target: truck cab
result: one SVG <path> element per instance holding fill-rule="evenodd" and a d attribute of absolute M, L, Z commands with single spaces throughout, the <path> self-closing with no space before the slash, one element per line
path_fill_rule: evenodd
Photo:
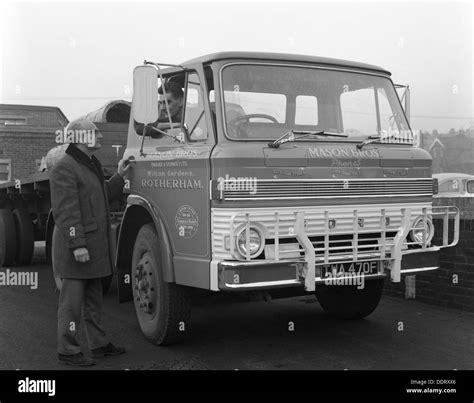
<path fill-rule="evenodd" d="M 132 163 L 126 182 L 129 193 L 118 240 L 116 260 L 120 302 L 133 300 L 141 330 L 151 342 L 162 345 L 177 342 L 189 332 L 193 289 L 230 293 L 257 292 L 279 295 L 315 294 L 325 312 L 340 318 L 364 318 L 375 309 L 381 297 L 385 280 L 399 283 L 403 274 L 437 269 L 436 251 L 457 244 L 459 229 L 459 213 L 455 207 L 434 207 L 431 202 L 437 186 L 431 175 L 431 158 L 428 152 L 416 146 L 415 137 L 388 71 L 373 65 L 319 57 L 273 53 L 225 52 L 205 56 L 174 66 L 148 62 L 134 70 L 134 90 L 125 157 Z M 178 83 L 183 92 L 183 106 L 180 121 L 159 121 L 158 87 L 172 83 Z"/>

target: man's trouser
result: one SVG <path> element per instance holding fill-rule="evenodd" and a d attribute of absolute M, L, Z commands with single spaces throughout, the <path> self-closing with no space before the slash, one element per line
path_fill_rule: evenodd
<path fill-rule="evenodd" d="M 58 316 L 58 353 L 69 355 L 76 354 L 81 352 L 81 347 L 78 341 L 77 337 L 82 317 L 84 321 L 86 333 L 90 349 L 98 348 L 107 344 L 106 336 L 101 326 L 101 314 L 103 297 L 102 290 L 102 283 L 100 278 L 94 279 L 70 279 L 64 278 L 62 281 L 62 286 L 59 299 Z"/>

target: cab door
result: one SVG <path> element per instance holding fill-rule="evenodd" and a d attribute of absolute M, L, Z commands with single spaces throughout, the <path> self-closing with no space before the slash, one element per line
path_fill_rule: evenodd
<path fill-rule="evenodd" d="M 171 136 L 160 136 L 159 138 L 145 137 L 142 156 L 138 151 L 134 156 L 137 162 L 132 173 L 132 193 L 141 195 L 153 204 L 165 226 L 172 250 L 175 278 L 177 284 L 209 289 L 209 268 L 211 252 L 210 241 L 210 199 L 209 195 L 210 175 L 210 163 L 209 159 L 214 143 L 214 137 L 208 109 L 203 106 L 207 100 L 207 94 L 197 71 L 191 70 L 169 78 L 182 84 L 184 93 L 183 112 L 180 128 L 171 129 L 166 132 L 179 136 L 184 142 L 175 141 Z"/>

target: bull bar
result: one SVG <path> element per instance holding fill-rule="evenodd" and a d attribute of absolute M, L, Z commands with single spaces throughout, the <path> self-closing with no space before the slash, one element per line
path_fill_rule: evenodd
<path fill-rule="evenodd" d="M 370 238 L 364 237 L 363 244 L 359 242 L 361 236 L 375 231 L 361 228 L 358 208 L 353 210 L 351 217 L 339 217 L 329 210 L 324 210 L 322 224 L 318 228 L 317 234 L 308 234 L 306 227 L 305 211 L 294 212 L 294 236 L 297 241 L 296 249 L 282 248 L 280 229 L 282 223 L 279 212 L 267 213 L 272 215 L 275 228 L 272 237 L 267 237 L 263 242 L 273 238 L 274 259 L 257 260 L 250 257 L 250 230 L 254 218 L 252 212 L 239 212 L 232 215 L 230 222 L 230 249 L 233 256 L 237 256 L 235 248 L 236 231 L 244 225 L 246 251 L 246 255 L 238 257 L 236 262 L 229 262 L 232 266 L 265 265 L 280 263 L 298 264 L 300 280 L 294 278 L 291 283 L 304 282 L 305 291 L 315 291 L 315 284 L 325 281 L 321 274 L 321 266 L 336 263 L 370 261 L 374 260 L 384 262 L 384 267 L 390 271 L 391 282 L 400 282 L 402 274 L 427 270 L 433 270 L 439 267 L 430 267 L 402 270 L 402 255 L 424 252 L 435 252 L 443 248 L 454 246 L 458 243 L 460 216 L 458 208 L 453 206 L 440 207 L 428 206 L 422 209 L 422 214 L 413 219 L 411 208 L 400 208 L 401 224 L 395 229 L 387 229 L 387 213 L 384 208 L 380 209 L 377 215 L 380 225 L 377 229 L 377 236 Z M 414 226 L 415 222 L 423 222 L 422 228 L 427 228 L 427 223 L 434 219 L 442 219 L 442 236 L 437 235 L 435 239 L 442 242 L 436 245 L 427 238 L 427 231 L 422 231 L 422 242 L 409 241 L 408 236 L 411 230 L 420 229 Z M 343 234 L 347 237 L 343 240 L 331 239 L 334 234 L 329 223 L 333 220 L 350 220 L 352 232 Z M 256 287 L 260 285 L 233 285 L 234 288 Z M 451 240 L 449 234 L 451 220 L 454 224 Z M 371 277 L 382 277 L 386 275 L 380 272 Z M 323 240 L 309 239 L 316 235 Z M 267 282 L 263 286 L 273 286 Z M 295 252 L 301 256 L 295 258 Z M 259 212 L 258 219 L 263 216 Z"/>

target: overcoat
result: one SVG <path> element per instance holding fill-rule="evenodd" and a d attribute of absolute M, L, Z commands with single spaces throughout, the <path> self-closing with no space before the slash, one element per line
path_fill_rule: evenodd
<path fill-rule="evenodd" d="M 55 224 L 52 243 L 52 257 L 55 274 L 62 278 L 83 279 L 90 279 L 104 277 L 112 274 L 114 260 L 112 246 L 108 202 L 121 196 L 124 183 L 123 178 L 117 173 L 108 180 L 104 180 L 101 164 L 94 156 L 90 157 L 78 149 L 74 144 L 70 144 L 64 156 L 54 166 L 50 175 L 50 184 L 52 211 Z M 75 260 L 72 250 L 82 247 L 88 248 L 90 260 L 82 263 Z"/>

